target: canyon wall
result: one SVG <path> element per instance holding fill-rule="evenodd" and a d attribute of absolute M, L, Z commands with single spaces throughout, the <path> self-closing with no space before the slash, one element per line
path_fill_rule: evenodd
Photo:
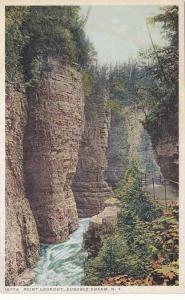
<path fill-rule="evenodd" d="M 128 155 L 129 150 L 129 146 L 127 141 L 128 137 L 128 132 L 126 129 L 126 124 L 125 115 L 121 112 L 112 112 L 111 117 L 111 124 L 109 133 L 107 154 L 108 166 L 105 175 L 107 181 L 110 185 L 114 187 L 118 182 L 121 177 L 128 166 L 129 162 Z"/>
<path fill-rule="evenodd" d="M 73 231 L 78 227 L 78 218 L 76 205 L 71 187 L 71 183 L 76 170 L 78 155 L 79 144 L 84 126 L 84 98 L 82 81 L 80 73 L 68 66 L 65 66 L 60 59 L 50 59 L 46 62 L 43 62 L 42 69 L 42 77 L 36 90 L 29 93 L 29 111 L 28 122 L 25 134 L 24 147 L 24 164 L 26 191 L 37 225 L 40 241 L 43 243 L 54 243 L 64 241 L 69 235 Z"/>
<path fill-rule="evenodd" d="M 129 164 L 133 159 L 137 162 L 141 170 L 149 176 L 153 174 L 157 177 L 160 173 L 160 169 L 156 162 L 156 158 L 152 146 L 150 137 L 146 130 L 143 127 L 142 123 L 144 120 L 144 115 L 142 111 L 133 106 L 127 106 L 118 112 L 112 112 L 110 132 L 109 131 L 108 148 L 107 155 L 108 163 L 108 167 L 105 174 L 107 182 L 112 186 L 116 186 L 119 180 L 124 174 Z"/>
<path fill-rule="evenodd" d="M 77 169 L 73 183 L 73 190 L 77 206 L 79 217 L 90 217 L 97 214 L 104 209 L 104 202 L 110 197 L 112 192 L 106 181 L 104 179 L 104 173 L 107 166 L 106 152 L 108 144 L 108 136 L 110 124 L 110 109 L 108 105 L 108 96 L 106 90 L 100 85 L 91 95 L 86 101 L 85 108 L 85 128 L 80 145 Z"/>
<path fill-rule="evenodd" d="M 23 285 L 29 282 L 35 273 L 31 271 L 39 257 L 39 243 L 55 243 L 62 242 L 67 239 L 70 233 L 78 227 L 78 217 L 88 217 L 100 213 L 106 206 L 105 202 L 111 197 L 112 191 L 104 179 L 104 173 L 107 166 L 106 155 L 110 122 L 110 109 L 108 103 L 108 96 L 106 90 L 100 86 L 86 101 L 84 109 L 84 88 L 80 73 L 70 66 L 66 65 L 58 57 L 40 61 L 41 76 L 35 87 L 29 87 L 25 93 L 24 85 L 19 84 L 19 91 L 9 87 L 7 88 L 6 111 L 6 236 L 6 285 Z"/>
<path fill-rule="evenodd" d="M 149 115 L 145 121 L 144 126 L 149 134 L 151 138 L 152 145 L 155 152 L 156 158 L 161 170 L 163 177 L 178 187 L 179 175 L 179 127 L 178 122 L 179 117 L 178 98 L 178 91 L 173 97 L 170 101 L 173 101 L 171 105 L 169 103 L 165 108 L 165 113 L 158 114 L 154 114 L 153 118 Z"/>
<path fill-rule="evenodd" d="M 23 173 L 23 144 L 24 130 L 26 123 L 27 116 L 26 112 L 27 108 L 27 104 L 24 87 L 20 83 L 19 90 L 17 90 L 11 86 L 7 86 L 6 91 L 6 196 L 5 194 L 6 200 L 6 248 L 5 252 L 6 256 L 6 285 L 16 285 L 18 276 L 20 276 L 25 270 L 34 266 L 39 256 L 39 240 L 35 220 L 31 211 L 28 199 L 26 198 L 25 193 Z"/>
<path fill-rule="evenodd" d="M 161 171 L 164 177 L 175 182 L 178 182 L 179 178 L 179 171 L 178 152 L 178 137 L 168 136 L 163 139 L 157 143 L 154 143 L 154 147 L 156 154 L 158 164 L 160 165 Z"/>

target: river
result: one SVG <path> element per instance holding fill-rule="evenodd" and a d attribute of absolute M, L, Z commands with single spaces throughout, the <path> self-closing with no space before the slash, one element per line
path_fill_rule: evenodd
<path fill-rule="evenodd" d="M 75 285 L 77 286 L 81 285 L 84 275 L 84 265 L 87 254 L 82 247 L 83 238 L 83 234 L 86 230 L 88 226 L 90 218 L 79 219 L 79 226 L 77 230 L 70 235 L 69 239 L 64 242 L 59 244 L 45 245 L 41 245 L 41 255 L 39 260 L 34 270 L 36 272 L 36 276 L 32 286 L 71 286 Z"/>

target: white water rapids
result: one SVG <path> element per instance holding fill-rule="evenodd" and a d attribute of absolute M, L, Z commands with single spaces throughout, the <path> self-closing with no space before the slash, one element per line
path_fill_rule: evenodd
<path fill-rule="evenodd" d="M 74 285 L 78 286 L 81 285 L 84 275 L 84 265 L 87 255 L 86 251 L 82 247 L 83 238 L 83 234 L 86 230 L 88 226 L 89 222 L 89 218 L 84 219 L 79 219 L 79 226 L 77 230 L 71 234 L 68 240 L 60 244 L 44 245 L 41 246 L 41 255 L 39 261 L 34 269 L 37 274 L 33 283 L 32 286 L 70 286 Z"/>

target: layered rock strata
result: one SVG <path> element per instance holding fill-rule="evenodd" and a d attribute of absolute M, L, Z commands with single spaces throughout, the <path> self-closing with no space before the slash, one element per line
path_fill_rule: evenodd
<path fill-rule="evenodd" d="M 44 69 L 41 80 L 37 89 L 33 92 L 29 92 L 29 113 L 28 124 L 26 129 L 24 145 L 24 165 L 26 190 L 37 225 L 39 235 L 41 243 L 54 243 L 64 241 L 72 231 L 76 229 L 78 225 L 78 218 L 76 205 L 71 187 L 71 183 L 76 170 L 78 155 L 79 144 L 84 126 L 84 98 L 82 81 L 81 76 L 77 71 L 70 67 L 65 65 L 58 59 L 50 59 L 40 67 Z"/>
<path fill-rule="evenodd" d="M 108 142 L 108 135 L 110 124 L 110 110 L 108 106 L 108 97 L 105 89 L 100 87 L 86 102 L 85 107 L 85 128 L 80 145 L 77 169 L 72 186 L 77 206 L 79 217 L 90 217 L 97 214 L 105 208 L 104 203 L 110 196 L 112 192 L 106 181 L 104 179 L 104 174 L 107 164 L 106 153 Z"/>
<path fill-rule="evenodd" d="M 155 152 L 157 161 L 159 166 L 160 166 L 161 172 L 164 178 L 171 181 L 172 185 L 174 183 L 178 187 L 178 185 L 174 182 L 178 183 L 179 177 L 179 142 L 178 109 L 178 103 L 177 98 L 174 98 L 175 107 L 169 108 L 170 111 L 164 116 L 158 120 L 155 124 L 149 122 L 149 123 L 145 125 L 148 132 L 151 138 L 153 148 Z"/>
<path fill-rule="evenodd" d="M 19 91 L 9 85 L 6 90 L 6 196 L 5 194 L 6 200 L 6 248 L 5 252 L 6 258 L 6 285 L 18 285 L 17 279 L 26 269 L 34 266 L 39 256 L 39 240 L 35 220 L 31 211 L 29 202 L 25 195 L 23 172 L 23 142 L 24 132 L 27 116 L 26 112 L 27 104 L 24 87 L 19 86 Z"/>
<path fill-rule="evenodd" d="M 178 147 L 179 149 L 178 142 L 178 137 L 176 136 L 167 136 L 163 138 L 165 139 L 157 140 L 159 141 L 153 143 L 157 159 L 157 161 L 160 167 L 161 171 L 161 172 L 166 179 L 171 181 L 172 184 L 176 184 L 177 181 L 178 183 L 179 177 L 179 156 L 178 151 L 179 153 Z"/>
<path fill-rule="evenodd" d="M 116 186 L 121 178 L 124 174 L 128 167 L 129 163 L 133 160 L 137 162 L 141 170 L 149 176 L 160 176 L 160 169 L 156 162 L 155 152 L 153 150 L 151 140 L 149 135 L 141 123 L 144 121 L 144 115 L 142 111 L 133 106 L 128 106 L 117 112 L 112 112 L 111 125 L 109 133 L 108 146 L 107 156 L 108 162 L 108 167 L 105 174 L 106 179 L 110 186 Z"/>
<path fill-rule="evenodd" d="M 128 139 L 128 130 L 126 130 L 126 123 L 125 118 L 123 114 L 123 112 L 112 112 L 111 117 L 111 124 L 109 133 L 108 144 L 107 158 L 108 162 L 108 166 L 106 171 L 105 174 L 106 179 L 110 186 L 116 186 L 124 172 L 127 168 L 129 163 L 128 153 L 129 155 L 129 146 L 127 141 Z"/>

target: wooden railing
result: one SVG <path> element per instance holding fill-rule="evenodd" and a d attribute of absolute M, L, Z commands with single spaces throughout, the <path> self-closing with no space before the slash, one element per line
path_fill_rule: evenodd
<path fill-rule="evenodd" d="M 170 179 L 165 178 L 161 176 L 155 176 L 154 174 L 150 174 L 144 173 L 141 176 L 142 186 L 145 187 L 151 184 L 152 186 L 152 192 L 154 200 L 156 200 L 156 189 L 157 185 L 165 186 L 164 187 L 164 198 L 166 206 L 167 206 L 168 196 L 167 188 L 168 186 L 172 186 L 173 184 L 173 188 L 174 186 L 178 194 L 179 182 L 174 181 Z"/>

